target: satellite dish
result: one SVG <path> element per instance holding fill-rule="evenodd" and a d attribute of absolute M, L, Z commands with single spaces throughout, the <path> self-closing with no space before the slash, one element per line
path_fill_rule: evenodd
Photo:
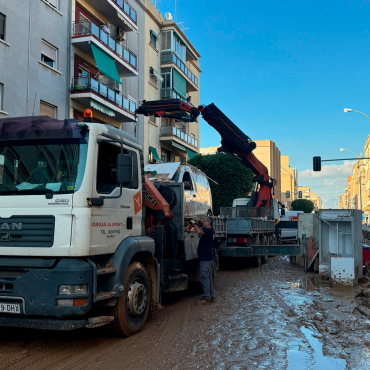
<path fill-rule="evenodd" d="M 165 16 L 167 20 L 167 21 L 171 21 L 173 18 L 172 14 L 168 12 L 167 13 L 166 11 Z"/>

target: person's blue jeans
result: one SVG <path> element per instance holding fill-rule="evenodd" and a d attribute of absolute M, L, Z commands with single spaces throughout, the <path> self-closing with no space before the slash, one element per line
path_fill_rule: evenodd
<path fill-rule="evenodd" d="M 212 271 L 213 261 L 200 261 L 200 277 L 202 286 L 204 293 L 204 298 L 207 300 L 211 300 L 211 298 L 214 298 L 214 291 L 212 277 Z"/>

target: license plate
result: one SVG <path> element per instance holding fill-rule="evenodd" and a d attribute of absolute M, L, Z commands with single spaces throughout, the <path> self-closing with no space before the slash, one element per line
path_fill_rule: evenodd
<path fill-rule="evenodd" d="M 8 313 L 19 314 L 21 313 L 20 309 L 20 305 L 18 304 L 12 304 L 4 303 L 0 303 L 0 312 L 3 313 Z"/>

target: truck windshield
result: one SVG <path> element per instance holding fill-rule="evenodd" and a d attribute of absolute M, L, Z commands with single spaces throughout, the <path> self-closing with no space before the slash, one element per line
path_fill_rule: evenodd
<path fill-rule="evenodd" d="M 44 194 L 52 192 L 56 194 L 64 194 L 73 193 L 78 190 L 82 182 L 85 169 L 87 150 L 87 141 L 84 139 L 53 139 L 49 140 L 29 140 L 13 142 L 0 141 L 0 195 Z"/>

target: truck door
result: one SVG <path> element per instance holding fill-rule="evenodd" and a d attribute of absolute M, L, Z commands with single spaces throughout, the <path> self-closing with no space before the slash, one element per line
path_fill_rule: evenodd
<path fill-rule="evenodd" d="M 116 166 L 117 156 L 120 152 L 120 145 L 116 143 L 111 143 L 106 140 L 98 140 L 98 153 L 95 171 L 94 187 L 93 191 L 94 197 L 106 196 L 103 206 L 92 206 L 91 248 L 104 248 L 105 253 L 114 252 L 117 247 L 122 240 L 130 236 L 141 235 L 142 197 L 140 180 L 141 176 L 139 165 L 139 150 L 124 145 L 124 153 L 132 155 L 133 161 L 133 174 L 132 183 L 124 185 L 121 197 L 117 198 L 108 198 L 111 196 L 115 196 L 119 195 L 120 189 L 116 177 Z"/>

